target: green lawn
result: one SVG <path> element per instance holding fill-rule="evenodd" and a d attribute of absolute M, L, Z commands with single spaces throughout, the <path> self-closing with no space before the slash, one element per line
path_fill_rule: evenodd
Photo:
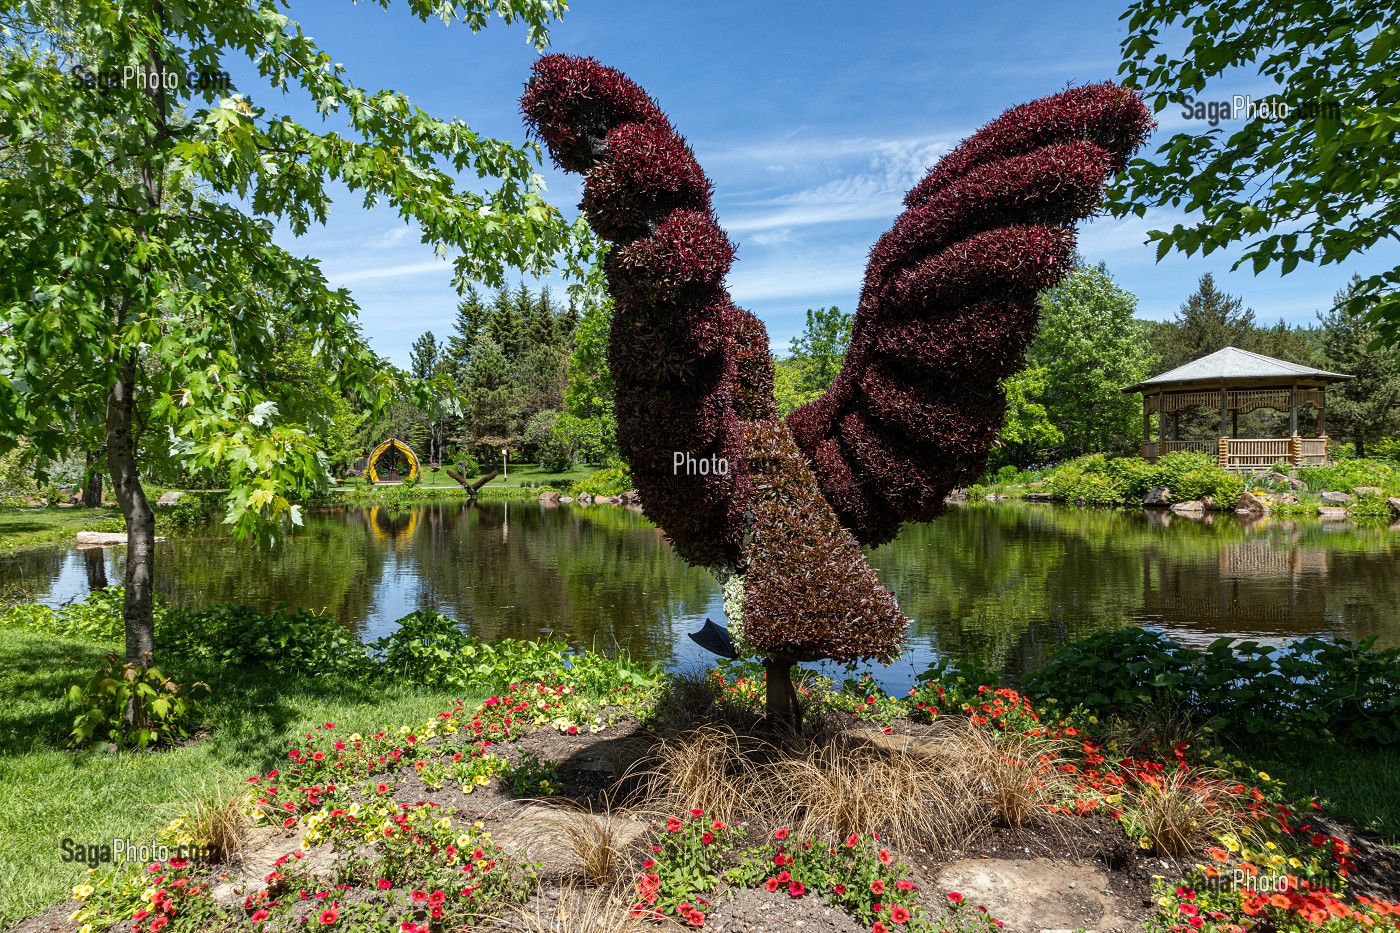
<path fill-rule="evenodd" d="M 176 671 L 182 679 L 203 679 L 214 687 L 207 707 L 211 736 L 178 750 L 135 755 L 64 751 L 63 743 L 74 713 L 62 698 L 67 688 L 97 666 L 109 646 L 0 628 L 0 695 L 6 699 L 0 725 L 0 927 L 43 910 L 65 897 L 82 874 L 82 865 L 60 861 L 62 839 L 88 844 L 109 843 L 118 837 L 154 843 L 154 833 L 195 799 L 241 788 L 245 777 L 277 767 L 284 758 L 286 741 L 327 720 L 354 731 L 419 722 L 453 705 L 453 694 L 418 688 L 377 689 L 336 683 L 328 678 L 289 679 L 257 670 Z M 483 697 L 463 697 L 472 704 Z"/>
<path fill-rule="evenodd" d="M 1239 755 L 1253 767 L 1284 781 L 1293 793 L 1300 796 L 1315 795 L 1329 813 L 1379 833 L 1392 845 L 1400 845 L 1400 746 L 1359 748 L 1345 743 L 1325 745 L 1293 740 L 1275 742 L 1256 748 L 1248 745 Z"/>
<path fill-rule="evenodd" d="M 507 476 L 499 476 L 490 481 L 482 490 L 487 495 L 496 492 L 516 492 L 524 488 L 542 485 L 565 487 L 596 472 L 600 467 L 593 465 L 584 465 L 569 471 L 557 472 L 546 471 L 532 464 L 509 464 Z M 448 475 L 445 468 L 435 472 L 424 468 L 417 488 L 425 490 L 432 489 L 461 490 L 461 486 Z M 340 488 L 365 489 L 364 484 L 360 480 L 344 481 Z M 476 480 L 493 468 L 499 470 L 499 463 L 493 467 L 484 467 L 482 472 L 468 478 L 470 482 Z M 400 488 L 398 484 L 381 488 Z"/>
<path fill-rule="evenodd" d="M 43 508 L 0 508 L 0 554 L 8 554 L 27 548 L 50 544 L 72 543 L 75 533 L 84 530 L 120 531 L 124 527 L 119 509 L 105 506 L 97 509 L 87 509 L 79 507 L 59 508 L 55 506 Z"/>

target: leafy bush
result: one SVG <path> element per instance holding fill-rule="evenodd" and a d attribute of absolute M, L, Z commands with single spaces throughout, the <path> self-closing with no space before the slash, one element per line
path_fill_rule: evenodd
<path fill-rule="evenodd" d="M 1220 468 L 1211 456 L 1195 453 L 1177 452 L 1163 456 L 1155 464 L 1136 457 L 1109 458 L 1102 454 L 1092 454 L 1060 465 L 1045 478 L 1045 489 L 1055 499 L 1061 501 L 1082 501 L 1093 504 L 1140 504 L 1144 495 L 1153 487 L 1169 488 L 1171 502 L 1188 501 L 1210 496 L 1217 508 L 1231 508 L 1237 503 L 1247 484 L 1241 476 Z"/>
<path fill-rule="evenodd" d="M 1215 640 L 1204 653 L 1193 652 L 1161 633 L 1130 627 L 1066 647 L 1026 680 L 1027 692 L 1079 703 L 1102 714 L 1139 714 L 1150 709 L 1181 708 L 1200 721 L 1254 735 L 1290 732 L 1314 739 L 1333 738 L 1385 745 L 1400 742 L 1400 649 L 1374 650 L 1375 637 L 1359 642 L 1302 639 L 1283 649 L 1224 638 Z"/>
<path fill-rule="evenodd" d="M 1298 475 L 1312 490 L 1327 490 L 1352 493 L 1356 487 L 1379 487 L 1391 495 L 1400 494 L 1400 470 L 1383 461 L 1368 458 L 1338 461 L 1327 466 L 1299 468 Z"/>
<path fill-rule="evenodd" d="M 619 495 L 632 489 L 632 477 L 629 470 L 624 467 L 610 467 L 601 469 L 574 483 L 569 490 L 570 495 L 577 496 L 583 493 L 587 493 L 596 497 Z"/>
<path fill-rule="evenodd" d="M 215 491 L 195 491 L 187 490 L 181 492 L 178 502 L 169 506 L 159 506 L 155 509 L 158 529 L 195 527 L 206 524 L 218 517 L 224 511 L 226 504 L 224 493 Z"/>
<path fill-rule="evenodd" d="M 75 748 L 102 744 L 114 749 L 147 749 L 171 744 L 188 738 L 199 721 L 201 707 L 191 694 L 194 688 L 210 689 L 207 684 L 196 683 L 186 687 L 169 680 L 159 669 L 123 663 L 115 654 L 108 654 L 106 666 L 95 673 L 86 686 L 73 685 L 68 692 L 69 699 L 84 706 L 75 721 L 68 745 Z"/>
<path fill-rule="evenodd" d="M 221 665 L 239 666 L 258 665 L 278 673 L 359 676 L 369 673 L 374 665 L 360 639 L 330 614 L 281 604 L 267 612 L 251 606 L 223 604 L 200 610 L 168 610 L 163 624 L 157 623 L 156 644 L 182 658 L 198 659 Z"/>

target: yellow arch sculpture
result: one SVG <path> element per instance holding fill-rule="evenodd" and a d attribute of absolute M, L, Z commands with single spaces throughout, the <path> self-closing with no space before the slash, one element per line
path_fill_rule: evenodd
<path fill-rule="evenodd" d="M 373 506 L 368 513 L 368 524 L 372 534 L 376 539 L 392 544 L 399 549 L 412 542 L 419 519 L 419 509 L 410 510 L 408 523 L 401 529 L 394 529 L 391 523 L 388 510 L 383 510 L 383 517 L 379 506 Z"/>
<path fill-rule="evenodd" d="M 409 466 L 408 479 L 416 478 L 420 472 L 419 464 L 415 455 L 407 445 L 396 439 L 391 439 L 384 442 L 374 449 L 369 458 L 366 470 L 367 475 L 371 483 L 376 483 L 380 482 L 377 466 L 377 462 L 382 455 L 392 449 L 397 449 L 406 460 Z"/>

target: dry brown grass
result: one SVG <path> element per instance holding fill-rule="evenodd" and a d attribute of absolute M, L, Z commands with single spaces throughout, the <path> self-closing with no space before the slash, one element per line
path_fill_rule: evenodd
<path fill-rule="evenodd" d="M 1125 808 L 1156 851 L 1168 856 L 1183 856 L 1197 853 L 1213 840 L 1227 833 L 1237 831 L 1245 823 L 1240 813 L 1244 800 L 1230 790 L 1232 784 L 1222 775 L 1201 769 L 1186 771 L 1177 769 L 1167 772 L 1135 787 L 1125 795 Z"/>
<path fill-rule="evenodd" d="M 589 807 L 560 807 L 534 817 L 531 828 L 527 833 L 527 843 L 536 856 L 542 855 L 552 846 L 567 854 L 571 869 L 592 885 L 605 888 L 616 884 L 626 876 L 629 870 L 630 856 L 641 835 L 641 828 L 629 822 L 625 813 L 616 811 L 596 813 Z"/>
<path fill-rule="evenodd" d="M 1048 807 L 1070 797 L 1074 784 L 1067 774 L 1057 769 L 1067 761 L 1068 743 L 1041 737 L 993 733 L 988 730 L 968 727 L 966 731 L 968 759 L 980 788 L 982 800 L 1005 826 L 1019 828 L 1047 812 Z"/>
<path fill-rule="evenodd" d="M 925 845 L 943 847 L 964 845 L 975 833 L 983 815 L 965 736 L 955 729 L 940 730 L 929 738 L 895 739 L 862 729 L 837 729 L 802 754 L 778 758 L 764 768 L 760 779 L 769 819 L 818 837 L 842 837 L 855 833 L 867 835 L 876 832 L 898 846 Z"/>
<path fill-rule="evenodd" d="M 557 900 L 537 896 L 532 903 L 518 908 L 505 924 L 505 928 L 523 933 L 641 933 L 656 929 L 655 925 L 630 917 L 630 903 L 599 890 L 582 891 L 565 886 L 559 893 Z"/>
<path fill-rule="evenodd" d="M 218 864 L 235 864 L 242 858 L 245 840 L 250 824 L 248 819 L 242 812 L 245 795 L 242 791 L 227 795 L 217 784 L 213 794 L 189 795 L 183 806 L 184 827 L 197 842 L 205 847 L 207 859 Z"/>
<path fill-rule="evenodd" d="M 756 767 L 754 753 L 762 750 L 759 743 L 748 740 L 747 745 L 731 727 L 704 726 L 690 732 L 662 739 L 652 748 L 650 756 L 637 763 L 631 774 L 639 779 L 638 807 L 651 814 L 669 814 L 699 808 L 715 819 L 731 822 L 752 817 L 753 800 L 749 799 Z"/>

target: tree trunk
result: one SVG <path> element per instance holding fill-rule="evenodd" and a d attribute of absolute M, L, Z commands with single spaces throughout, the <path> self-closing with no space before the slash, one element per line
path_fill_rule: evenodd
<path fill-rule="evenodd" d="M 1354 442 L 1355 450 L 1355 456 L 1359 459 L 1366 457 L 1365 448 L 1365 438 L 1357 437 Z"/>
<path fill-rule="evenodd" d="M 109 585 L 106 573 L 105 548 L 87 548 L 84 552 L 87 579 L 90 592 L 96 592 L 104 589 Z"/>
<path fill-rule="evenodd" d="M 794 662 L 788 657 L 766 657 L 763 662 L 766 674 L 766 710 L 769 727 L 776 733 L 795 733 L 800 729 L 801 721 L 796 691 L 791 676 Z"/>
<path fill-rule="evenodd" d="M 125 574 L 124 615 L 127 662 L 141 666 L 151 666 L 153 662 L 153 555 L 155 532 L 155 515 L 141 485 L 137 467 L 135 441 L 133 427 L 136 362 L 134 351 L 123 351 L 117 374 L 109 391 L 106 412 L 107 456 L 114 493 L 120 505 L 127 526 L 128 540 Z"/>
<path fill-rule="evenodd" d="M 100 453 L 92 451 L 86 451 L 86 457 L 87 475 L 82 497 L 82 506 L 90 508 L 100 507 L 103 489 L 103 472 L 99 467 Z"/>

